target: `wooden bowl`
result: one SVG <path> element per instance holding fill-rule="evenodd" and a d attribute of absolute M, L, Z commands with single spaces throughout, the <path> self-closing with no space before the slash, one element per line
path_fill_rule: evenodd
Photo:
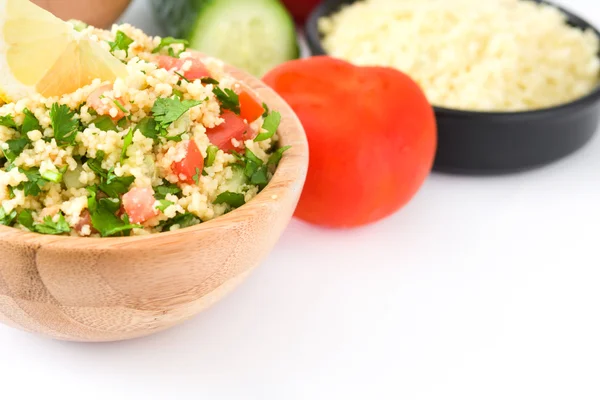
<path fill-rule="evenodd" d="M 246 73 L 228 67 L 228 72 L 255 90 L 270 108 L 283 114 L 278 133 L 281 145 L 293 146 L 284 155 L 272 180 L 258 196 L 240 208 L 213 220 L 182 230 L 144 236 L 120 238 L 85 238 L 42 235 L 0 225 L 0 321 L 17 328 L 63 340 L 96 342 L 121 340 L 144 336 L 166 329 L 188 319 L 216 302 L 243 281 L 271 250 L 291 218 L 302 190 L 308 168 L 308 147 L 303 128 L 290 107 L 273 91 L 260 81 Z"/>
<path fill-rule="evenodd" d="M 112 24 L 116 22 L 129 5 L 132 0 L 32 0 L 32 2 L 49 11 L 63 20 L 76 19 L 99 28 L 109 28 Z"/>

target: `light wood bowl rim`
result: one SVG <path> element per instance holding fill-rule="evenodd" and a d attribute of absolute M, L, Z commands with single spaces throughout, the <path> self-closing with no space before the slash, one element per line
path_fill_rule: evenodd
<path fill-rule="evenodd" d="M 179 236 L 220 229 L 224 226 L 238 223 L 243 215 L 257 211 L 264 207 L 277 202 L 290 190 L 301 190 L 308 168 L 308 142 L 302 125 L 290 106 L 272 89 L 259 79 L 239 69 L 225 64 L 225 71 L 243 83 L 250 86 L 271 109 L 282 113 L 282 124 L 289 123 L 290 129 L 284 130 L 281 126 L 277 133 L 279 137 L 278 147 L 291 146 L 284 154 L 270 182 L 259 194 L 246 204 L 224 215 L 197 225 L 173 231 L 156 233 L 146 235 L 123 237 L 89 237 L 46 235 L 33 232 L 28 232 L 17 228 L 0 225 L 0 241 L 4 242 L 37 247 L 42 247 L 50 246 L 56 249 L 71 249 L 76 248 L 81 250 L 138 248 L 142 245 L 149 245 L 156 246 L 163 239 L 174 240 Z"/>

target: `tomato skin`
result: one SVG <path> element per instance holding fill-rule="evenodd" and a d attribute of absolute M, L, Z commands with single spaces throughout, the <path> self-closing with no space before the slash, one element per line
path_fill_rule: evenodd
<path fill-rule="evenodd" d="M 248 91 L 244 90 L 238 94 L 240 106 L 240 116 L 248 122 L 250 123 L 256 120 L 261 117 L 265 110 L 260 102 L 251 94 Z"/>
<path fill-rule="evenodd" d="M 199 171 L 201 172 L 204 167 L 204 159 L 195 141 L 194 140 L 190 140 L 187 146 L 186 155 L 180 162 L 174 162 L 171 166 L 172 171 L 177 175 L 180 181 L 191 184 L 195 182 L 193 178 Z"/>
<path fill-rule="evenodd" d="M 208 128 L 206 133 L 211 143 L 226 152 L 237 149 L 242 148 L 244 140 L 253 139 L 255 136 L 256 132 L 253 132 L 243 118 L 230 111 L 225 111 L 221 116 L 224 120 L 224 122 L 213 128 Z M 240 144 L 237 148 L 232 144 L 232 139 L 236 139 Z"/>
<path fill-rule="evenodd" d="M 310 155 L 308 177 L 295 214 L 298 218 L 314 224 L 331 227 L 355 227 L 375 222 L 395 212 L 411 200 L 431 171 L 437 144 L 437 133 L 434 112 L 419 86 L 405 74 L 391 68 L 371 67 L 357 67 L 343 61 L 323 56 L 289 62 L 276 68 L 262 79 L 283 97 L 294 110 L 304 126 L 310 146 Z"/>
<path fill-rule="evenodd" d="M 156 61 L 159 67 L 167 70 L 176 69 L 181 69 L 187 60 L 192 63 L 190 69 L 184 72 L 183 75 L 185 78 L 191 81 L 205 77 L 210 77 L 210 74 L 206 66 L 198 58 L 194 57 L 182 59 L 172 57 L 163 55 L 157 57 Z"/>
<path fill-rule="evenodd" d="M 158 211 L 154 207 L 155 200 L 154 191 L 151 187 L 139 188 L 141 187 L 133 187 L 128 192 L 123 195 L 122 200 L 123 208 L 127 214 L 131 222 L 135 224 L 141 224 L 158 215 Z"/>

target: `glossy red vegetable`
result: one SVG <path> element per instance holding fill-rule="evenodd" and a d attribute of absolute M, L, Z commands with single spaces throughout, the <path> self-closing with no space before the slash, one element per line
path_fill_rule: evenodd
<path fill-rule="evenodd" d="M 191 139 L 188 143 L 185 157 L 181 161 L 175 162 L 171 165 L 171 169 L 179 178 L 183 182 L 190 183 L 194 183 L 194 177 L 202 171 L 204 167 L 204 159 L 195 141 Z"/>
<path fill-rule="evenodd" d="M 243 118 L 230 111 L 225 111 L 221 116 L 225 122 L 213 128 L 209 128 L 206 133 L 211 143 L 226 152 L 243 147 L 243 141 L 254 138 L 256 133 L 252 131 Z M 237 147 L 232 143 L 232 139 L 236 139 L 239 143 Z"/>
<path fill-rule="evenodd" d="M 332 227 L 353 227 L 377 221 L 395 212 L 407 203 L 419 189 L 432 168 L 437 140 L 434 113 L 424 94 L 417 84 L 406 75 L 394 69 L 375 67 L 357 67 L 343 61 L 324 56 L 291 61 L 277 67 L 264 77 L 264 81 L 280 94 L 296 112 L 306 131 L 310 148 L 310 162 L 307 180 L 295 216 L 311 223 Z"/>
<path fill-rule="evenodd" d="M 244 119 L 249 123 L 253 122 L 261 116 L 264 112 L 262 105 L 252 94 L 247 91 L 243 90 L 239 95 L 240 111 L 240 116 Z"/>

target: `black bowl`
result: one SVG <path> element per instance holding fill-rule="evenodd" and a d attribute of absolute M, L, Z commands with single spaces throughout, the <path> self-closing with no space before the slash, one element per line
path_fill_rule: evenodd
<path fill-rule="evenodd" d="M 469 174 L 499 174 L 526 170 L 544 165 L 563 157 L 577 150 L 587 143 L 597 130 L 600 114 L 600 86 L 584 97 L 563 105 L 533 111 L 515 112 L 473 112 L 434 107 L 438 126 L 438 147 L 434 168 L 439 171 Z M 343 4 L 351 4 L 356 0 L 326 0 L 314 10 L 307 23 L 306 34 L 309 47 L 313 55 L 326 55 L 321 43 L 321 37 L 317 25 L 319 18 L 336 12 Z M 551 3 L 539 1 L 557 7 L 567 15 L 569 24 L 582 29 L 591 29 L 600 37 L 600 33 L 593 26 L 579 17 Z"/>

